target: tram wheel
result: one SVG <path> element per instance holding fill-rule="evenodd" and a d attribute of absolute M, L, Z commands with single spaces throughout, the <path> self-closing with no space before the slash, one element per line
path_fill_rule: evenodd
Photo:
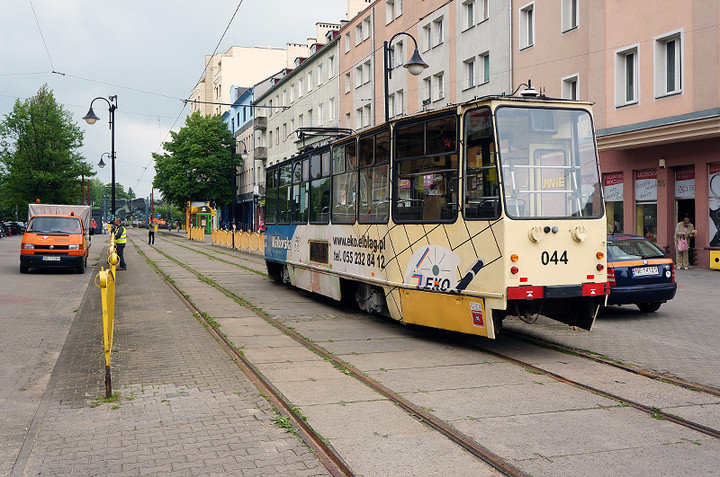
<path fill-rule="evenodd" d="M 289 270 L 287 266 L 283 266 L 282 269 L 282 282 L 285 284 L 289 285 L 291 284 L 291 280 Z"/>

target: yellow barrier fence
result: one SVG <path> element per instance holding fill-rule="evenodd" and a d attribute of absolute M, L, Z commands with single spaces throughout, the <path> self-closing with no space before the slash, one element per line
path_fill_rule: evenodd
<path fill-rule="evenodd" d="M 264 255 L 265 243 L 265 233 L 257 232 L 222 230 L 213 230 L 211 236 L 211 241 L 213 245 L 221 246 L 226 248 Z"/>
<path fill-rule="evenodd" d="M 204 242 L 205 240 L 205 233 L 204 228 L 195 227 L 191 227 L 188 232 L 188 238 L 191 240 Z"/>
<path fill-rule="evenodd" d="M 110 398 L 112 394 L 110 363 L 111 354 L 113 345 L 113 339 L 116 273 L 116 268 L 119 262 L 119 257 L 116 252 L 116 246 L 114 240 L 114 236 L 111 232 L 110 237 L 110 243 L 108 249 L 108 261 L 109 267 L 106 271 L 102 266 L 95 278 L 95 284 L 100 288 L 101 294 L 104 350 L 106 375 L 105 378 L 106 398 Z"/>

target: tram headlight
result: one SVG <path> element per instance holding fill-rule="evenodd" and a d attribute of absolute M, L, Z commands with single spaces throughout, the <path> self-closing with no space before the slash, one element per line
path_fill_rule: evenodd
<path fill-rule="evenodd" d="M 510 269 L 510 270 L 512 274 L 517 274 L 519 270 L 518 267 L 514 266 Z"/>
<path fill-rule="evenodd" d="M 516 254 L 512 254 L 510 258 L 512 262 L 517 262 L 519 260 L 519 256 Z"/>
<path fill-rule="evenodd" d="M 532 226 L 528 232 L 528 237 L 531 242 L 536 243 L 540 242 L 544 237 L 542 227 L 538 226 Z"/>

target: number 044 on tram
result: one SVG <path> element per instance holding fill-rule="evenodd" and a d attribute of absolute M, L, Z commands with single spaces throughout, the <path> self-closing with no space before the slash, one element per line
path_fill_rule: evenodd
<path fill-rule="evenodd" d="M 363 311 L 385 314 L 403 322 L 485 336 L 493 339 L 506 315 L 528 317 L 539 313 L 564 323 L 589 330 L 606 297 L 605 222 L 596 146 L 590 107 L 585 103 L 546 99 L 493 96 L 439 110 L 404 117 L 306 151 L 267 169 L 266 196 L 266 263 L 271 278 L 339 300 L 355 300 Z"/>

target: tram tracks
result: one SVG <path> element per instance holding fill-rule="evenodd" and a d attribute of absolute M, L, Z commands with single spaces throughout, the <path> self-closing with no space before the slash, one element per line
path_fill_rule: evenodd
<path fill-rule="evenodd" d="M 522 471 L 511 466 L 505 466 L 506 462 L 480 445 L 471 438 L 459 432 L 435 416 L 403 398 L 384 386 L 379 384 L 351 365 L 267 314 L 255 308 L 248 302 L 220 284 L 161 250 L 156 250 L 165 257 L 181 266 L 209 285 L 214 287 L 228 296 L 232 296 L 237 302 L 251 309 L 262 318 L 340 369 L 345 370 L 354 377 L 395 403 L 409 414 L 424 422 L 482 460 L 488 463 L 506 475 L 523 475 Z M 556 380 L 615 401 L 652 416 L 715 438 L 720 438 L 720 431 L 641 403 L 568 378 L 510 356 L 487 349 L 475 343 L 471 343 L 474 348 L 535 373 L 539 373 Z M 608 365 L 617 364 L 609 360 L 596 359 L 589 353 L 579 353 L 571 348 L 561 349 L 563 345 L 558 345 L 554 349 L 565 352 Z M 655 379 L 672 382 L 660 374 L 656 378 L 633 369 L 624 370 Z M 175 243 L 173 244 L 212 258 L 210 253 Z M 687 388 L 697 390 L 702 388 L 691 383 L 683 383 Z M 243 266 L 223 259 L 225 263 L 243 268 Z M 552 347 L 546 344 L 537 342 L 532 344 L 539 346 Z M 716 395 L 708 388 L 709 394 Z"/>
<path fill-rule="evenodd" d="M 264 312 L 215 281 L 178 260 L 168 253 L 156 247 L 155 250 L 169 260 L 195 275 L 198 279 L 233 299 L 239 304 L 251 310 L 258 316 L 342 371 L 360 381 L 404 410 L 407 414 L 435 430 L 468 452 L 504 475 L 516 477 L 527 476 L 525 472 L 480 444 L 470 437 L 444 422 L 438 417 L 399 395 L 387 387 L 376 381 L 351 364 Z M 196 308 L 164 273 L 156 265 L 151 264 L 173 290 L 181 296 L 190 309 L 204 317 L 201 311 Z M 235 355 L 241 355 L 223 334 L 208 323 L 208 327 L 220 342 Z M 247 364 L 254 374 L 262 375 L 243 357 L 242 362 Z M 276 398 L 284 403 L 284 398 L 276 392 Z M 272 385 L 263 378 L 268 388 L 273 389 Z M 136 248 L 147 260 L 147 257 L 140 248 Z M 288 402 L 286 407 L 292 411 L 292 407 Z M 310 428 L 309 432 L 315 433 Z"/>

